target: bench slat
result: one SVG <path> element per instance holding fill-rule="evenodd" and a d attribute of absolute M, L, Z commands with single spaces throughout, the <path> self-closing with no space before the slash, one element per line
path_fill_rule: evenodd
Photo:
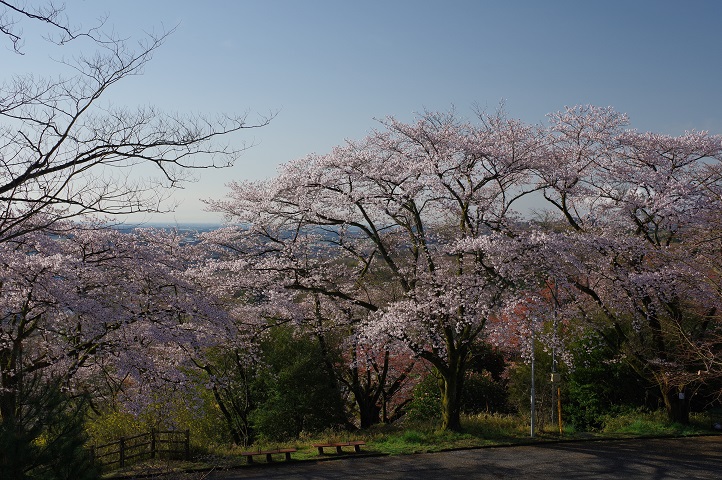
<path fill-rule="evenodd" d="M 265 455 L 267 462 L 273 462 L 272 455 L 275 454 L 284 454 L 286 462 L 291 460 L 291 453 L 298 451 L 294 448 L 285 448 L 287 449 L 263 450 L 242 452 L 238 455 L 245 456 L 248 464 L 253 463 L 253 456 L 258 455 Z"/>
<path fill-rule="evenodd" d="M 366 443 L 363 441 L 352 441 L 348 442 L 333 442 L 321 443 L 313 444 L 313 447 L 317 448 L 320 456 L 324 454 L 323 448 L 335 448 L 338 454 L 343 453 L 342 447 L 347 446 L 354 446 L 354 453 L 360 453 L 360 447 Z"/>

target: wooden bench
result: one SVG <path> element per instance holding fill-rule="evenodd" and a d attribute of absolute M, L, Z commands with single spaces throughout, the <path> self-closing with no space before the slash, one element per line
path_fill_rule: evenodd
<path fill-rule="evenodd" d="M 273 461 L 272 455 L 277 454 L 284 454 L 286 462 L 291 460 L 291 453 L 298 451 L 294 448 L 284 448 L 286 449 L 262 450 L 241 452 L 239 456 L 246 457 L 248 465 L 249 464 L 253 463 L 253 457 L 257 455 L 265 455 L 267 463 Z"/>
<path fill-rule="evenodd" d="M 335 448 L 337 453 L 343 454 L 342 447 L 354 447 L 354 453 L 360 453 L 361 450 L 360 447 L 366 444 L 364 441 L 350 441 L 348 442 L 329 442 L 325 443 L 313 444 L 313 447 L 317 448 L 319 456 L 324 454 L 324 448 Z"/>

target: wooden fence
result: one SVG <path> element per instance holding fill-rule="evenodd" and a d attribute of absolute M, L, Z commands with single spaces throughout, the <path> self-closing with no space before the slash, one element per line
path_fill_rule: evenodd
<path fill-rule="evenodd" d="M 105 467 L 110 466 L 124 467 L 129 464 L 143 460 L 160 458 L 189 460 L 190 456 L 190 431 L 160 431 L 152 430 L 150 432 L 128 437 L 121 437 L 119 440 L 102 445 L 94 446 L 90 449 L 95 462 Z"/>

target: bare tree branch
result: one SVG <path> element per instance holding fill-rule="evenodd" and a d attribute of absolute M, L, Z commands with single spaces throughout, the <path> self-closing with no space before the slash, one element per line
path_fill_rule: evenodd
<path fill-rule="evenodd" d="M 130 108 L 103 103 L 106 93 L 124 79 L 141 74 L 157 49 L 161 47 L 173 30 L 157 34 L 149 34 L 132 49 L 127 40 L 95 31 L 83 34 L 94 40 L 96 52 L 59 61 L 73 73 L 70 77 L 38 78 L 31 75 L 13 77 L 0 86 L 0 233 L 0 240 L 16 237 L 26 231 L 47 227 L 56 219 L 65 219 L 85 214 L 120 214 L 163 211 L 169 188 L 177 188 L 190 179 L 189 171 L 193 169 L 222 168 L 231 165 L 249 145 L 231 145 L 228 135 L 242 130 L 266 125 L 274 115 L 263 116 L 249 124 L 246 113 L 216 116 L 168 114 L 151 107 Z M 42 10 L 28 10 L 0 0 L 6 11 L 0 14 L 0 25 L 11 39 L 21 40 L 7 12 L 14 12 L 34 20 L 43 20 L 60 29 L 67 39 L 78 38 L 62 15 L 63 8 L 50 4 Z M 149 174 L 134 173 L 141 164 L 152 167 Z"/>
<path fill-rule="evenodd" d="M 20 26 L 23 20 L 29 20 L 49 27 L 49 32 L 42 37 L 46 40 L 59 45 L 64 45 L 74 40 L 84 37 L 95 43 L 108 43 L 109 39 L 103 39 L 102 28 L 106 21 L 105 17 L 99 18 L 97 24 L 91 28 L 76 27 L 71 25 L 65 11 L 65 4 L 56 5 L 52 0 L 48 0 L 45 4 L 37 6 L 30 6 L 23 2 L 12 2 L 4 0 L 0 0 L 0 7 L 4 7 L 4 10 L 0 10 L 0 34 L 5 35 L 12 44 L 13 51 L 23 56 L 24 34 Z"/>

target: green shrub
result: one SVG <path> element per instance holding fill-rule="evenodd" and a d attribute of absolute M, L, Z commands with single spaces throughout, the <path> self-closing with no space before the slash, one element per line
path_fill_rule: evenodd
<path fill-rule="evenodd" d="M 126 437 L 131 436 L 148 431 L 149 427 L 143 422 L 139 420 L 131 414 L 110 410 L 99 415 L 91 417 L 86 423 L 86 430 L 89 435 L 91 443 L 95 445 L 99 445 L 115 441 L 122 437 Z"/>
<path fill-rule="evenodd" d="M 543 430 L 551 421 L 552 415 L 556 415 L 557 406 L 555 400 L 557 384 L 551 384 L 550 375 L 552 371 L 552 356 L 539 346 L 536 351 L 534 384 L 535 388 L 536 429 Z M 531 375 L 531 365 L 526 363 L 517 363 L 508 369 L 508 388 L 509 410 L 517 413 L 528 422 L 530 421 Z M 566 373 L 560 364 L 557 371 L 562 378 L 566 378 Z"/>
<path fill-rule="evenodd" d="M 291 328 L 275 328 L 262 347 L 266 368 L 261 371 L 256 390 L 260 392 L 256 408 L 251 414 L 252 423 L 259 437 L 269 440 L 279 440 L 296 439 L 301 432 L 318 432 L 345 424 L 343 402 L 334 378 L 325 367 L 321 351 L 317 343 L 306 337 L 294 337 Z"/>
<path fill-rule="evenodd" d="M 604 425 L 604 418 L 610 411 L 610 405 L 604 405 L 597 392 L 597 386 L 590 384 L 580 384 L 573 381 L 567 386 L 564 408 L 564 419 L 576 429 L 583 431 L 595 431 L 601 429 Z"/>
<path fill-rule="evenodd" d="M 604 428 L 606 419 L 628 411 L 646 407 L 649 400 L 649 392 L 642 380 L 627 363 L 617 360 L 613 352 L 601 345 L 594 345 L 594 338 L 586 338 L 572 347 L 575 367 L 568 375 L 564 398 L 564 407 L 565 417 L 577 430 L 598 430 Z"/>
<path fill-rule="evenodd" d="M 178 392 L 172 400 L 173 407 L 169 421 L 170 426 L 178 430 L 187 430 L 191 432 L 190 442 L 193 449 L 203 451 L 215 445 L 225 445 L 233 443 L 225 421 L 211 390 L 206 387 L 201 378 L 190 392 Z"/>
<path fill-rule="evenodd" d="M 406 408 L 406 418 L 411 421 L 418 421 L 437 420 L 441 418 L 441 393 L 438 384 L 437 378 L 433 373 L 429 373 L 414 387 L 412 395 L 413 397 Z"/>
<path fill-rule="evenodd" d="M 506 385 L 500 381 L 495 381 L 491 376 L 476 372 L 468 372 L 465 379 L 462 395 L 461 409 L 464 414 L 471 415 L 482 413 L 508 413 L 510 409 L 508 402 L 508 396 Z"/>

